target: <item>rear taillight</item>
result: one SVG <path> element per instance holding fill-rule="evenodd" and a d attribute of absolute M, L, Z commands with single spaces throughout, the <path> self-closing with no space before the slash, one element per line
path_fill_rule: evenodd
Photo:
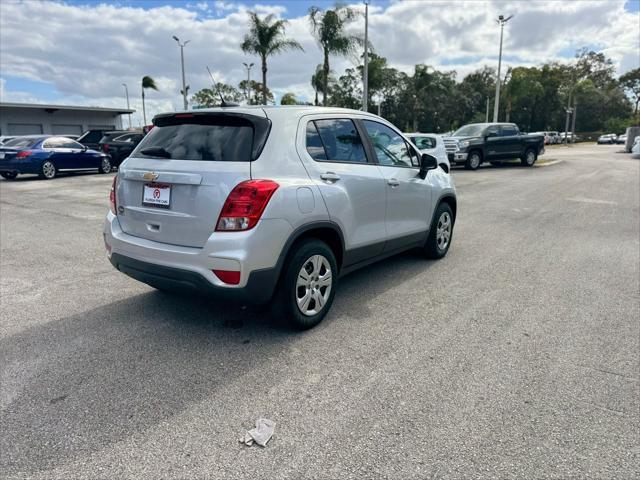
<path fill-rule="evenodd" d="M 240 271 L 213 270 L 213 273 L 223 282 L 227 284 L 237 285 L 240 281 Z"/>
<path fill-rule="evenodd" d="M 117 215 L 116 202 L 116 194 L 117 180 L 117 176 L 118 175 L 114 176 L 111 188 L 109 197 L 110 201 L 110 208 L 111 212 L 115 215 Z"/>
<path fill-rule="evenodd" d="M 16 159 L 20 159 L 25 158 L 30 156 L 33 152 L 32 150 L 20 150 L 16 155 Z"/>
<path fill-rule="evenodd" d="M 216 231 L 242 231 L 251 229 L 256 225 L 265 209 L 270 199 L 279 186 L 278 184 L 270 180 L 249 180 L 240 183 L 229 194 L 221 211 L 216 227 Z"/>
<path fill-rule="evenodd" d="M 107 144 L 103 144 L 102 147 L 103 152 L 108 153 L 109 151 L 109 145 Z"/>

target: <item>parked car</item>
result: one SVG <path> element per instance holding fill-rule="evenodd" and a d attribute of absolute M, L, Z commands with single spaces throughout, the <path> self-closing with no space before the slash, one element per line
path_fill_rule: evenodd
<path fill-rule="evenodd" d="M 499 164 L 505 160 L 520 158 L 522 165 L 530 167 L 534 165 L 539 155 L 544 154 L 544 136 L 532 134 L 528 135 L 521 134 L 517 126 L 512 123 L 477 123 L 466 125 L 457 130 L 452 137 L 458 141 L 459 150 L 454 157 L 454 161 L 465 165 L 467 169 L 475 170 L 484 162 L 488 161 L 494 164 Z"/>
<path fill-rule="evenodd" d="M 118 167 L 123 160 L 127 158 L 144 137 L 143 132 L 130 132 L 123 134 L 120 132 L 107 132 L 99 142 L 99 149 L 110 156 L 112 161 L 113 166 Z"/>
<path fill-rule="evenodd" d="M 617 135 L 615 134 L 606 134 L 598 137 L 597 142 L 597 144 L 615 144 L 617 141 Z"/>
<path fill-rule="evenodd" d="M 615 143 L 618 144 L 625 144 L 627 139 L 627 135 L 625 134 L 619 135 L 616 139 Z"/>
<path fill-rule="evenodd" d="M 37 174 L 44 179 L 52 179 L 60 172 L 97 170 L 101 173 L 111 172 L 111 162 L 109 156 L 99 152 L 91 150 L 75 141 L 62 136 L 30 135 L 15 138 L 0 147 L 0 175 L 6 179 L 15 179 L 18 174 Z"/>
<path fill-rule="evenodd" d="M 121 165 L 110 194 L 111 207 L 104 225 L 104 241 L 111 263 L 123 273 L 162 290 L 202 291 L 221 297 L 224 302 L 270 303 L 278 318 L 286 319 L 294 328 L 309 329 L 321 321 L 332 305 L 339 277 L 375 261 L 417 247 L 429 258 L 443 258 L 450 247 L 456 214 L 456 192 L 450 175 L 438 168 L 437 158 L 419 152 L 395 126 L 378 116 L 357 110 L 310 107 L 260 107 L 229 107 L 159 115 L 154 118 L 154 127 Z"/>
<path fill-rule="evenodd" d="M 443 137 L 437 134 L 429 133 L 404 133 L 422 153 L 427 153 L 437 158 L 440 166 L 447 172 L 449 172 L 450 164 Z M 456 145 L 456 151 L 457 149 L 457 143 Z"/>
<path fill-rule="evenodd" d="M 91 149 L 96 150 L 100 150 L 100 140 L 109 132 L 124 134 L 128 132 L 125 130 L 101 129 L 90 129 L 83 133 L 77 140 L 80 143 L 86 146 Z"/>
<path fill-rule="evenodd" d="M 640 158 L 640 136 L 639 136 L 635 138 L 633 145 L 631 149 L 631 154 L 632 158 Z"/>

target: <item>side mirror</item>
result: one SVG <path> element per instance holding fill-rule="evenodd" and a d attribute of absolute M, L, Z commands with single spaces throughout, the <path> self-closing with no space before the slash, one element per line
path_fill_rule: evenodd
<path fill-rule="evenodd" d="M 419 176 L 423 179 L 425 179 L 428 171 L 438 168 L 438 162 L 436 158 L 429 154 L 425 153 L 421 155 L 420 168 Z"/>

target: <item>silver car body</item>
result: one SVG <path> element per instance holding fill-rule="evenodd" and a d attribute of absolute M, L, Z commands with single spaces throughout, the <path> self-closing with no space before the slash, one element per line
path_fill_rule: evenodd
<path fill-rule="evenodd" d="M 425 179 L 418 177 L 419 168 L 398 167 L 325 161 L 315 161 L 308 153 L 305 142 L 308 122 L 319 119 L 351 119 L 372 120 L 399 132 L 392 124 L 372 114 L 346 109 L 310 107 L 229 107 L 182 113 L 244 115 L 268 119 L 272 126 L 259 157 L 252 161 L 200 161 L 148 158 L 137 155 L 153 135 L 153 130 L 120 166 L 115 187 L 117 215 L 109 211 L 104 226 L 104 240 L 112 263 L 123 272 L 139 280 L 153 284 L 154 275 L 185 274 L 185 283 L 204 283 L 231 298 L 260 302 L 268 301 L 273 292 L 288 249 L 299 236 L 312 229 L 333 229 L 339 236 L 340 273 L 346 273 L 374 259 L 417 245 L 428 233 L 436 205 L 442 201 L 451 202 L 455 213 L 455 188 L 451 176 L 439 168 L 428 171 Z M 250 179 L 270 179 L 279 185 L 255 227 L 245 231 L 215 231 L 216 223 L 226 199 L 237 184 Z M 171 186 L 171 209 L 151 207 L 142 204 L 144 184 L 151 181 Z M 212 270 L 240 271 L 238 284 L 226 284 Z M 157 273 L 149 266 L 165 269 Z"/>

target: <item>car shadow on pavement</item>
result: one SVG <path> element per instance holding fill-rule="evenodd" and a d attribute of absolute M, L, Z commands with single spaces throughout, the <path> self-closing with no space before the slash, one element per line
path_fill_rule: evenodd
<path fill-rule="evenodd" d="M 109 304 L 57 321 L 53 321 L 0 340 L 0 377 L 3 383 L 0 407 L 0 476 L 27 475 L 80 459 L 152 427 L 184 411 L 260 366 L 261 362 L 289 347 L 299 336 L 314 335 L 324 338 L 332 323 L 367 317 L 370 313 L 367 302 L 427 269 L 431 263 L 409 252 L 386 260 L 343 278 L 334 308 L 320 326 L 306 334 L 294 333 L 272 321 L 265 308 L 232 306 L 212 302 L 203 298 L 173 295 L 152 291 Z"/>

